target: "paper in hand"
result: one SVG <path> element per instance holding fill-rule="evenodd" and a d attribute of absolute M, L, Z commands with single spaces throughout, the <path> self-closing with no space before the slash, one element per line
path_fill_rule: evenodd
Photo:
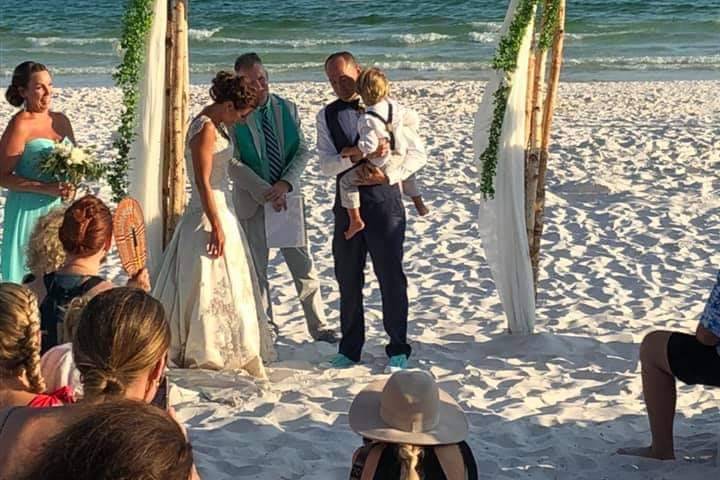
<path fill-rule="evenodd" d="M 264 203 L 266 240 L 268 248 L 281 248 L 302 247 L 306 245 L 306 236 L 304 212 L 304 204 L 302 195 L 286 195 L 287 210 L 275 211 L 271 202 Z"/>

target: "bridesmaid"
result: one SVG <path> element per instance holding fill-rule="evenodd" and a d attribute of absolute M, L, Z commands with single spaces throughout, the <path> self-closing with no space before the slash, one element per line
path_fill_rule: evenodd
<path fill-rule="evenodd" d="M 25 258 L 26 245 L 36 221 L 60 203 L 61 199 L 70 199 L 74 194 L 75 186 L 62 182 L 57 182 L 39 172 L 39 163 L 45 154 L 53 148 L 53 144 L 66 138 L 74 143 L 73 129 L 67 117 L 61 113 L 50 111 L 52 92 L 52 79 L 45 65 L 30 61 L 19 64 L 14 70 L 11 83 L 6 92 L 6 100 L 15 107 L 24 107 L 9 122 L 0 140 L 0 187 L 8 190 L 4 210 L 2 243 L 0 250 L 0 277 L 3 281 L 20 283 L 26 273 Z"/>

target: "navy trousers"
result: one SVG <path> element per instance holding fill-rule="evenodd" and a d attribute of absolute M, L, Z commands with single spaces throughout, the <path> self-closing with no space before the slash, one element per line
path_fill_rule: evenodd
<path fill-rule="evenodd" d="M 365 340 L 365 327 L 362 289 L 365 282 L 364 271 L 368 252 L 381 290 L 384 329 L 391 340 L 385 350 L 388 356 L 403 354 L 410 356 L 411 348 L 407 342 L 407 321 L 408 313 L 407 280 L 403 270 L 403 248 L 406 224 L 405 209 L 397 186 L 378 185 L 373 187 L 360 187 L 361 199 L 361 215 L 366 225 L 365 229 L 349 240 L 343 237 L 349 223 L 347 210 L 341 207 L 337 200 L 334 208 L 335 226 L 333 241 L 333 252 L 335 267 L 335 275 L 340 289 L 340 315 L 342 339 L 338 351 L 355 362 L 360 361 L 362 348 Z"/>

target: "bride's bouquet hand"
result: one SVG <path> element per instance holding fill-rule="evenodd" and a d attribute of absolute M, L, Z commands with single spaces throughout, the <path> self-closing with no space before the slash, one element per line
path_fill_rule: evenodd
<path fill-rule="evenodd" d="M 210 239 L 207 247 L 207 251 L 210 257 L 214 258 L 218 258 L 222 256 L 224 251 L 225 236 L 222 228 L 219 224 L 213 226 L 210 235 Z"/>

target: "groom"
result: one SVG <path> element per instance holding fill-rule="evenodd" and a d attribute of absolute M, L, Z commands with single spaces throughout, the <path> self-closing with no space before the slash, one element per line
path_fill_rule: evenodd
<path fill-rule="evenodd" d="M 334 367 L 343 368 L 359 362 L 365 338 L 365 322 L 363 308 L 364 267 L 369 253 L 380 285 L 383 308 L 383 324 L 391 342 L 385 347 L 389 360 L 387 372 L 406 368 L 411 349 L 407 341 L 407 321 L 408 311 L 407 282 L 403 269 L 403 247 L 406 225 L 405 212 L 397 182 L 406 178 L 388 179 L 383 172 L 359 158 L 351 158 L 343 154 L 344 149 L 356 145 L 358 140 L 357 125 L 360 115 L 358 95 L 354 89 L 361 70 L 354 56 L 348 52 L 339 52 L 329 56 L 325 63 L 325 72 L 338 99 L 322 109 L 317 116 L 317 146 L 321 170 L 327 175 L 339 178 L 351 168 L 360 168 L 364 183 L 359 189 L 361 200 L 361 214 L 367 228 L 347 241 L 344 236 L 349 222 L 347 210 L 341 207 L 337 190 L 333 211 L 335 218 L 333 249 L 336 276 L 340 292 L 340 312 L 342 336 L 338 353 L 331 362 Z M 403 169 L 408 177 L 425 164 L 426 158 L 423 145 L 410 144 Z M 374 155 L 386 154 L 388 146 L 386 142 Z"/>
<path fill-rule="evenodd" d="M 246 53 L 237 58 L 234 71 L 257 90 L 259 107 L 249 116 L 244 124 L 237 124 L 234 133 L 236 159 L 231 163 L 230 174 L 233 184 L 233 200 L 237 216 L 246 234 L 258 279 L 261 298 L 266 302 L 265 307 L 272 326 L 277 331 L 273 318 L 267 274 L 269 251 L 266 241 L 264 203 L 271 202 L 276 209 L 284 208 L 287 192 L 300 192 L 300 177 L 306 165 L 307 157 L 296 106 L 291 102 L 274 94 L 269 94 L 268 75 L 259 56 L 254 53 Z M 318 277 L 307 246 L 299 248 L 282 248 L 281 251 L 291 273 L 303 309 L 309 332 L 316 341 L 337 343 L 335 331 L 327 328 Z"/>

